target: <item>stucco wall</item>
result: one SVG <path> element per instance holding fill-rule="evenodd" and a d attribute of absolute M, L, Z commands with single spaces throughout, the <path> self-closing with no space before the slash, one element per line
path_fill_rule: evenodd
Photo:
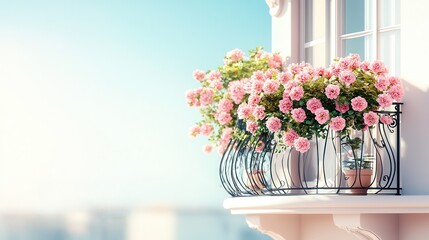
<path fill-rule="evenodd" d="M 427 58 L 429 57 L 429 32 L 428 28 L 429 22 L 429 2 L 416 0 L 401 1 L 401 76 L 403 80 L 405 88 L 405 93 L 402 123 L 402 163 L 401 167 L 402 171 L 402 184 L 404 194 L 429 194 L 429 161 L 428 157 L 429 141 L 429 78 L 428 73 L 429 67 Z"/>
<path fill-rule="evenodd" d="M 401 173 L 403 193 L 409 195 L 417 194 L 421 195 L 425 194 L 429 194 L 429 160 L 427 151 L 429 147 L 429 70 L 429 48 L 428 44 L 429 40 L 429 16 L 428 12 L 429 6 L 429 1 L 413 0 L 401 1 L 401 74 L 400 76 L 403 80 L 405 92 L 402 120 L 402 134 L 401 145 L 402 156 Z M 299 38 L 299 1 L 295 0 L 285 0 L 285 4 L 283 12 L 279 17 L 273 17 L 272 24 L 272 50 L 280 52 L 287 58 L 289 62 L 299 62 L 299 50 L 298 46 Z"/>

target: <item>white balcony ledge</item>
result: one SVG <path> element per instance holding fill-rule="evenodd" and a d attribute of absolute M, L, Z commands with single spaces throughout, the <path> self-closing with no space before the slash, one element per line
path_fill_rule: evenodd
<path fill-rule="evenodd" d="M 224 208 L 231 210 L 231 214 L 260 214 L 264 213 L 269 214 L 353 214 L 357 213 L 361 214 L 392 213 L 429 213 L 429 195 L 419 195 L 408 196 L 404 195 L 400 196 L 390 195 L 371 195 L 363 196 L 341 195 L 301 195 L 299 196 L 268 196 L 246 197 L 229 198 L 224 201 Z"/>
<path fill-rule="evenodd" d="M 404 196 L 383 195 L 353 196 L 349 195 L 299 195 L 295 196 L 266 196 L 229 198 L 224 201 L 224 208 L 230 210 L 232 214 L 245 214 L 249 226 L 270 236 L 274 239 L 284 240 L 327 239 L 359 239 L 414 240 L 427 239 L 429 232 L 429 196 L 425 195 L 418 196 L 402 195 Z"/>

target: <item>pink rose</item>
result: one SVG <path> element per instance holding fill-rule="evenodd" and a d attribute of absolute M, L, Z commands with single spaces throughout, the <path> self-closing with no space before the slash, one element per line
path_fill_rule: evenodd
<path fill-rule="evenodd" d="M 221 112 L 219 113 L 218 113 L 216 118 L 218 122 L 222 125 L 225 125 L 232 121 L 232 117 L 231 117 L 230 113 L 225 112 Z"/>
<path fill-rule="evenodd" d="M 213 146 L 208 144 L 203 147 L 203 151 L 206 153 L 210 153 L 213 149 Z"/>
<path fill-rule="evenodd" d="M 339 77 L 340 80 L 348 84 L 352 84 L 356 79 L 356 77 L 353 72 L 353 71 L 348 70 L 344 70 L 340 72 Z"/>
<path fill-rule="evenodd" d="M 237 111 L 239 120 L 240 119 L 246 119 L 250 117 L 252 115 L 253 109 L 252 107 L 246 104 L 242 104 L 238 107 Z"/>
<path fill-rule="evenodd" d="M 197 125 L 193 127 L 190 129 L 190 135 L 194 137 L 195 137 L 200 134 L 201 134 L 201 130 L 200 126 Z"/>
<path fill-rule="evenodd" d="M 276 117 L 271 117 L 267 120 L 266 125 L 268 129 L 269 130 L 273 132 L 275 132 L 279 131 L 281 127 L 281 123 L 280 119 L 279 119 Z"/>
<path fill-rule="evenodd" d="M 199 101 L 197 97 L 197 94 L 195 90 L 188 90 L 186 94 L 186 97 L 188 105 L 192 107 L 199 107 L 200 105 Z"/>
<path fill-rule="evenodd" d="M 281 72 L 280 74 L 279 72 L 278 78 L 282 84 L 286 84 L 292 77 L 292 74 L 288 72 Z"/>
<path fill-rule="evenodd" d="M 306 114 L 304 110 L 301 108 L 296 108 L 291 111 L 292 117 L 295 121 L 299 123 L 303 122 L 306 118 Z"/>
<path fill-rule="evenodd" d="M 208 136 L 212 133 L 213 129 L 213 127 L 209 124 L 205 124 L 201 126 L 201 133 L 206 136 Z"/>
<path fill-rule="evenodd" d="M 302 86 L 295 86 L 297 87 L 293 87 L 290 92 L 289 95 L 292 100 L 296 100 L 297 101 L 301 99 L 303 97 L 304 93 Z"/>
<path fill-rule="evenodd" d="M 295 79 L 299 82 L 303 83 L 309 81 L 311 78 L 312 80 L 312 75 L 308 74 L 310 73 L 304 72 L 299 73 L 297 74 Z"/>
<path fill-rule="evenodd" d="M 404 94 L 403 89 L 401 85 L 397 84 L 398 85 L 393 85 L 388 91 L 388 93 L 393 99 L 397 101 L 401 101 L 402 98 Z"/>
<path fill-rule="evenodd" d="M 214 80 L 210 82 L 209 86 L 214 89 L 221 90 L 223 87 L 223 83 L 219 80 Z"/>
<path fill-rule="evenodd" d="M 315 98 L 312 98 L 308 100 L 306 104 L 307 109 L 311 111 L 313 113 L 315 113 L 316 110 L 323 107 L 321 101 L 319 99 Z"/>
<path fill-rule="evenodd" d="M 336 99 L 340 93 L 340 87 L 338 85 L 330 84 L 325 88 L 325 93 L 328 98 L 331 99 Z"/>
<path fill-rule="evenodd" d="M 264 73 L 260 70 L 257 71 L 253 73 L 251 78 L 255 80 L 257 80 L 261 81 L 265 80 L 264 75 Z"/>
<path fill-rule="evenodd" d="M 302 153 L 303 153 L 309 150 L 310 148 L 310 143 L 308 139 L 306 138 L 300 137 L 296 139 L 295 138 L 294 145 L 296 150 Z"/>
<path fill-rule="evenodd" d="M 323 67 L 317 67 L 319 68 L 315 68 L 314 71 L 316 76 L 324 76 L 325 70 L 325 68 Z"/>
<path fill-rule="evenodd" d="M 246 94 L 247 93 L 251 93 L 251 89 L 253 81 L 251 79 L 247 78 L 244 78 L 240 80 L 242 84 L 243 88 Z"/>
<path fill-rule="evenodd" d="M 335 131 L 340 131 L 344 129 L 345 127 L 345 119 L 340 116 L 339 116 L 332 118 L 329 124 L 330 127 Z"/>
<path fill-rule="evenodd" d="M 264 81 L 260 80 L 255 80 L 252 82 L 251 89 L 251 93 L 255 95 L 259 94 L 262 90 L 264 85 Z"/>
<path fill-rule="evenodd" d="M 376 77 L 376 81 L 375 86 L 378 90 L 383 91 L 384 91 L 389 87 L 390 83 L 390 82 L 384 75 L 380 75 Z"/>
<path fill-rule="evenodd" d="M 280 84 L 278 81 L 272 80 L 271 79 L 267 79 L 264 84 L 263 89 L 264 92 L 268 94 L 272 94 L 275 93 L 278 88 Z"/>
<path fill-rule="evenodd" d="M 341 70 L 338 66 L 332 65 L 331 66 L 331 70 L 332 76 L 339 76 L 341 71 Z"/>
<path fill-rule="evenodd" d="M 358 68 L 361 64 L 360 59 L 360 55 L 358 54 L 350 54 L 349 58 L 350 60 L 350 68 L 352 69 L 354 69 Z"/>
<path fill-rule="evenodd" d="M 378 123 L 379 121 L 379 116 L 375 113 L 371 111 L 367 113 L 364 113 L 363 118 L 364 116 L 364 123 L 368 126 L 372 126 Z"/>
<path fill-rule="evenodd" d="M 338 63 L 338 68 L 339 66 L 340 70 L 349 70 L 351 67 L 351 62 L 349 58 L 341 58 Z"/>
<path fill-rule="evenodd" d="M 377 99 L 378 104 L 379 102 L 380 107 L 384 108 L 388 108 L 389 107 L 392 105 L 393 101 L 392 97 L 388 94 L 380 94 Z"/>
<path fill-rule="evenodd" d="M 366 99 L 359 96 L 354 98 L 351 101 L 352 109 L 356 111 L 360 112 L 367 108 L 368 105 Z"/>
<path fill-rule="evenodd" d="M 307 73 L 312 76 L 313 76 L 314 72 L 314 68 L 311 65 L 311 64 L 303 62 L 302 63 L 301 61 L 300 66 L 302 70 L 301 72 L 303 72 Z"/>
<path fill-rule="evenodd" d="M 210 71 L 210 72 L 207 76 L 209 80 L 214 81 L 220 81 L 221 79 L 221 73 L 217 71 Z"/>
<path fill-rule="evenodd" d="M 317 120 L 319 124 L 324 124 L 328 119 L 329 121 L 329 111 L 322 108 L 320 108 L 315 111 L 315 116 L 316 122 Z"/>
<path fill-rule="evenodd" d="M 281 112 L 286 113 L 290 113 L 288 112 L 292 109 L 293 105 L 293 104 L 289 97 L 287 97 L 280 100 L 279 104 L 279 108 Z"/>
<path fill-rule="evenodd" d="M 253 116 L 257 119 L 261 120 L 265 118 L 265 108 L 262 106 L 256 106 L 253 111 Z"/>
<path fill-rule="evenodd" d="M 335 103 L 336 104 L 336 108 L 335 109 L 341 113 L 347 113 L 345 112 L 349 111 L 349 105 L 347 104 L 339 105 L 337 100 Z"/>
<path fill-rule="evenodd" d="M 251 105 L 257 105 L 260 101 L 261 98 L 257 95 L 250 95 L 248 99 L 248 104 Z"/>
<path fill-rule="evenodd" d="M 289 146 L 293 146 L 294 144 L 295 138 L 296 140 L 299 136 L 297 132 L 292 129 L 290 129 L 284 134 L 283 139 L 283 141 Z"/>
<path fill-rule="evenodd" d="M 203 70 L 195 70 L 193 73 L 194 79 L 201 82 L 205 78 L 206 74 Z"/>
<path fill-rule="evenodd" d="M 213 101 L 213 97 L 214 91 L 212 89 L 208 88 L 204 88 L 200 96 L 200 99 L 199 99 L 202 106 L 206 106 L 212 103 Z"/>
<path fill-rule="evenodd" d="M 257 131 L 258 125 L 256 122 L 254 122 L 248 121 L 250 122 L 246 122 L 246 130 L 249 132 L 253 134 L 254 133 Z"/>
<path fill-rule="evenodd" d="M 392 117 L 388 115 L 385 115 L 381 117 L 380 120 L 383 124 L 389 125 L 393 123 L 393 121 Z"/>
<path fill-rule="evenodd" d="M 245 91 L 243 85 L 241 81 L 232 81 L 234 82 L 230 82 L 228 88 L 228 92 L 231 96 L 232 100 L 237 104 L 241 103 L 242 100 L 245 94 Z"/>
<path fill-rule="evenodd" d="M 271 79 L 273 78 L 273 76 L 271 72 L 267 71 L 264 73 L 264 80 Z"/>
<path fill-rule="evenodd" d="M 298 74 L 301 70 L 301 66 L 300 65 L 296 63 L 293 63 L 288 66 L 288 71 L 292 73 L 294 75 Z"/>
<path fill-rule="evenodd" d="M 369 67 L 370 63 L 367 61 L 363 61 L 360 65 L 360 67 L 362 70 L 367 72 L 368 70 L 369 72 Z"/>
<path fill-rule="evenodd" d="M 324 71 L 324 75 L 323 76 L 328 79 L 330 79 L 332 76 L 333 75 L 331 70 L 329 69 L 325 69 Z"/>
<path fill-rule="evenodd" d="M 267 70 L 266 71 L 264 75 L 265 79 L 275 79 L 273 78 L 279 74 L 279 71 L 276 69 L 274 68 L 270 68 Z"/>
<path fill-rule="evenodd" d="M 270 68 L 278 68 L 282 66 L 282 59 L 280 55 L 275 53 L 271 55 L 268 60 L 268 64 Z"/>
<path fill-rule="evenodd" d="M 382 74 L 387 73 L 387 69 L 382 61 L 378 60 L 376 60 L 369 65 L 369 70 L 373 72 L 375 74 Z"/>
<path fill-rule="evenodd" d="M 394 76 L 392 76 L 388 78 L 389 82 L 391 86 L 400 84 L 401 82 L 399 78 Z"/>
<path fill-rule="evenodd" d="M 244 52 L 242 50 L 238 49 L 235 49 L 227 53 L 225 61 L 225 63 L 231 63 L 239 61 L 243 59 L 244 57 Z"/>
<path fill-rule="evenodd" d="M 233 106 L 234 106 L 232 101 L 228 99 L 224 99 L 226 98 L 219 100 L 218 110 L 219 112 L 221 111 L 226 112 L 230 112 L 232 110 Z"/>
<path fill-rule="evenodd" d="M 298 86 L 297 82 L 293 81 L 288 81 L 290 82 L 287 82 L 284 86 L 285 89 L 283 93 L 283 98 L 289 97 L 289 95 L 292 89 L 293 88 L 297 86 Z"/>

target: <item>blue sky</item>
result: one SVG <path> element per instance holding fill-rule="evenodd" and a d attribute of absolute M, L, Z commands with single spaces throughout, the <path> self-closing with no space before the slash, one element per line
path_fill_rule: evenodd
<path fill-rule="evenodd" d="M 197 110 L 187 108 L 184 98 L 185 90 L 199 86 L 192 78 L 193 69 L 212 69 L 221 64 L 225 53 L 233 48 L 250 49 L 260 45 L 270 51 L 271 33 L 271 20 L 264 0 L 172 1 L 0 1 L 0 195 L 2 199 L 0 211 L 53 211 L 75 207 L 108 206 L 132 206 L 150 204 L 221 206 L 221 202 L 226 196 L 218 180 L 217 169 L 219 158 L 217 154 L 206 155 L 201 152 L 205 139 L 193 139 L 188 136 L 188 130 L 199 117 Z"/>

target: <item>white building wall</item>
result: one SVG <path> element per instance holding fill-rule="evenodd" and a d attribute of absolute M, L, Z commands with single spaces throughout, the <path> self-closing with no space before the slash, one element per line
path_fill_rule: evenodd
<path fill-rule="evenodd" d="M 422 195 L 429 194 L 429 186 L 428 182 L 429 170 L 429 159 L 427 159 L 429 146 L 429 74 L 429 31 L 427 27 L 429 24 L 429 1 L 413 0 L 402 0 L 401 5 L 401 76 L 405 89 L 405 93 L 402 120 L 402 134 L 401 149 L 402 153 L 401 176 L 402 180 L 403 194 L 411 195 L 416 194 Z M 299 38 L 299 0 L 285 0 L 283 12 L 278 16 L 273 16 L 272 21 L 272 51 L 281 53 L 287 58 L 288 62 L 299 62 L 299 50 L 298 46 Z"/>
<path fill-rule="evenodd" d="M 429 55 L 429 31 L 427 26 L 429 26 L 429 1 L 413 0 L 403 0 L 401 3 L 401 75 L 405 88 L 405 94 L 402 118 L 402 165 L 401 163 L 403 194 L 420 194 L 429 195 L 429 161 L 428 156 L 429 144 L 429 75 L 428 77 L 429 63 L 428 59 Z"/>

